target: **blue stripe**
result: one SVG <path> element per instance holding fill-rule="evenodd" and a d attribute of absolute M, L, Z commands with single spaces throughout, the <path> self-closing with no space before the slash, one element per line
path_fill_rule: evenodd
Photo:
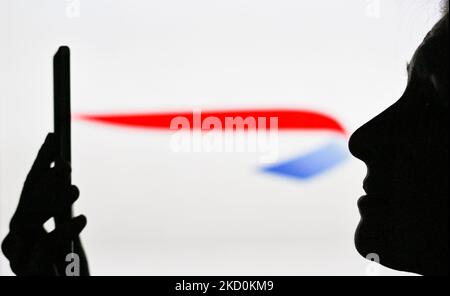
<path fill-rule="evenodd" d="M 264 172 L 300 179 L 309 179 L 325 172 L 331 169 L 344 161 L 349 155 L 346 143 L 343 141 L 337 141 L 325 145 L 320 148 L 300 157 L 293 159 L 264 168 L 263 169 Z"/>

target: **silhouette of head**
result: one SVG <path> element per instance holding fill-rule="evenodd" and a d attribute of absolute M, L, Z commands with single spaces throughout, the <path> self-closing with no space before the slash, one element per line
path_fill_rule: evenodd
<path fill-rule="evenodd" d="M 429 275 L 448 274 L 449 258 L 449 209 L 448 205 L 449 193 L 449 61 L 448 12 L 432 30 L 418 49 L 408 67 L 409 78 L 407 88 L 400 100 L 356 131 L 352 136 L 349 144 L 351 153 L 367 164 L 368 173 L 363 186 L 367 194 L 358 201 L 361 216 L 361 220 L 356 232 L 355 243 L 358 251 L 363 257 L 376 252 L 382 265 L 395 269 Z"/>

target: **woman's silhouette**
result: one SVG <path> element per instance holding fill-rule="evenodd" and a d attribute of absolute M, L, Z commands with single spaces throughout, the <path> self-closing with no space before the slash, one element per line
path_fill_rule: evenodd
<path fill-rule="evenodd" d="M 375 253 L 379 256 L 381 264 L 391 268 L 427 275 L 435 275 L 448 274 L 449 260 L 449 132 L 449 20 L 447 8 L 445 15 L 427 36 L 416 52 L 408 68 L 409 80 L 405 93 L 395 104 L 360 128 L 352 135 L 349 145 L 353 155 L 365 162 L 368 168 L 368 173 L 363 186 L 367 196 L 361 198 L 358 203 L 362 219 L 356 232 L 355 243 L 360 254 L 366 256 L 371 253 Z"/>

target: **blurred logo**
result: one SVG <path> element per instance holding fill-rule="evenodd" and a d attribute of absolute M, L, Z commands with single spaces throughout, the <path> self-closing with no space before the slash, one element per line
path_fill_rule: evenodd
<path fill-rule="evenodd" d="M 262 160 L 266 164 L 260 169 L 265 172 L 281 176 L 303 180 L 310 179 L 330 170 L 343 162 L 348 157 L 346 132 L 342 125 L 335 118 L 317 111 L 290 109 L 256 109 L 252 110 L 227 110 L 179 112 L 134 113 L 124 114 L 77 114 L 76 119 L 115 126 L 136 129 L 157 130 L 171 132 L 175 130 L 189 133 L 190 138 L 179 138 L 175 149 L 191 149 L 195 152 L 203 152 L 205 139 L 201 134 L 206 134 L 212 131 L 235 132 L 242 134 L 248 134 L 252 133 L 259 134 L 269 132 L 271 142 L 266 140 L 261 147 L 269 147 L 271 153 Z M 308 131 L 319 132 L 330 132 L 339 136 L 335 139 L 308 152 L 286 160 L 272 163 L 274 152 L 274 123 L 276 123 L 276 133 Z M 223 141 L 218 144 L 217 137 L 214 143 L 216 149 L 229 149 L 226 142 L 223 146 Z M 272 125 L 267 130 L 267 122 Z M 256 144 L 262 144 L 257 139 Z M 230 144 L 235 145 L 236 140 Z M 210 144 L 207 149 L 212 149 Z M 211 141 L 211 137 L 205 140 Z"/>

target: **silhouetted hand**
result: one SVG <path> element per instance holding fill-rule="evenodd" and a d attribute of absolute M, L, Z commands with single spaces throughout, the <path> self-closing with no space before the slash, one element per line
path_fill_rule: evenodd
<path fill-rule="evenodd" d="M 18 207 L 10 223 L 10 231 L 2 245 L 3 252 L 9 260 L 13 272 L 18 275 L 66 275 L 65 266 L 70 263 L 66 261 L 66 255 L 61 252 L 68 246 L 73 246 L 73 250 L 80 260 L 79 275 L 89 275 L 87 261 L 78 236 L 86 225 L 86 219 L 83 215 L 73 218 L 65 224 L 56 226 L 54 230 L 49 233 L 45 230 L 43 224 L 50 219 L 69 210 L 71 206 L 78 198 L 79 192 L 76 186 L 70 184 L 71 169 L 69 164 L 64 164 L 58 167 L 51 167 L 57 157 L 57 146 L 54 134 L 48 134 L 27 177 L 23 188 Z"/>

